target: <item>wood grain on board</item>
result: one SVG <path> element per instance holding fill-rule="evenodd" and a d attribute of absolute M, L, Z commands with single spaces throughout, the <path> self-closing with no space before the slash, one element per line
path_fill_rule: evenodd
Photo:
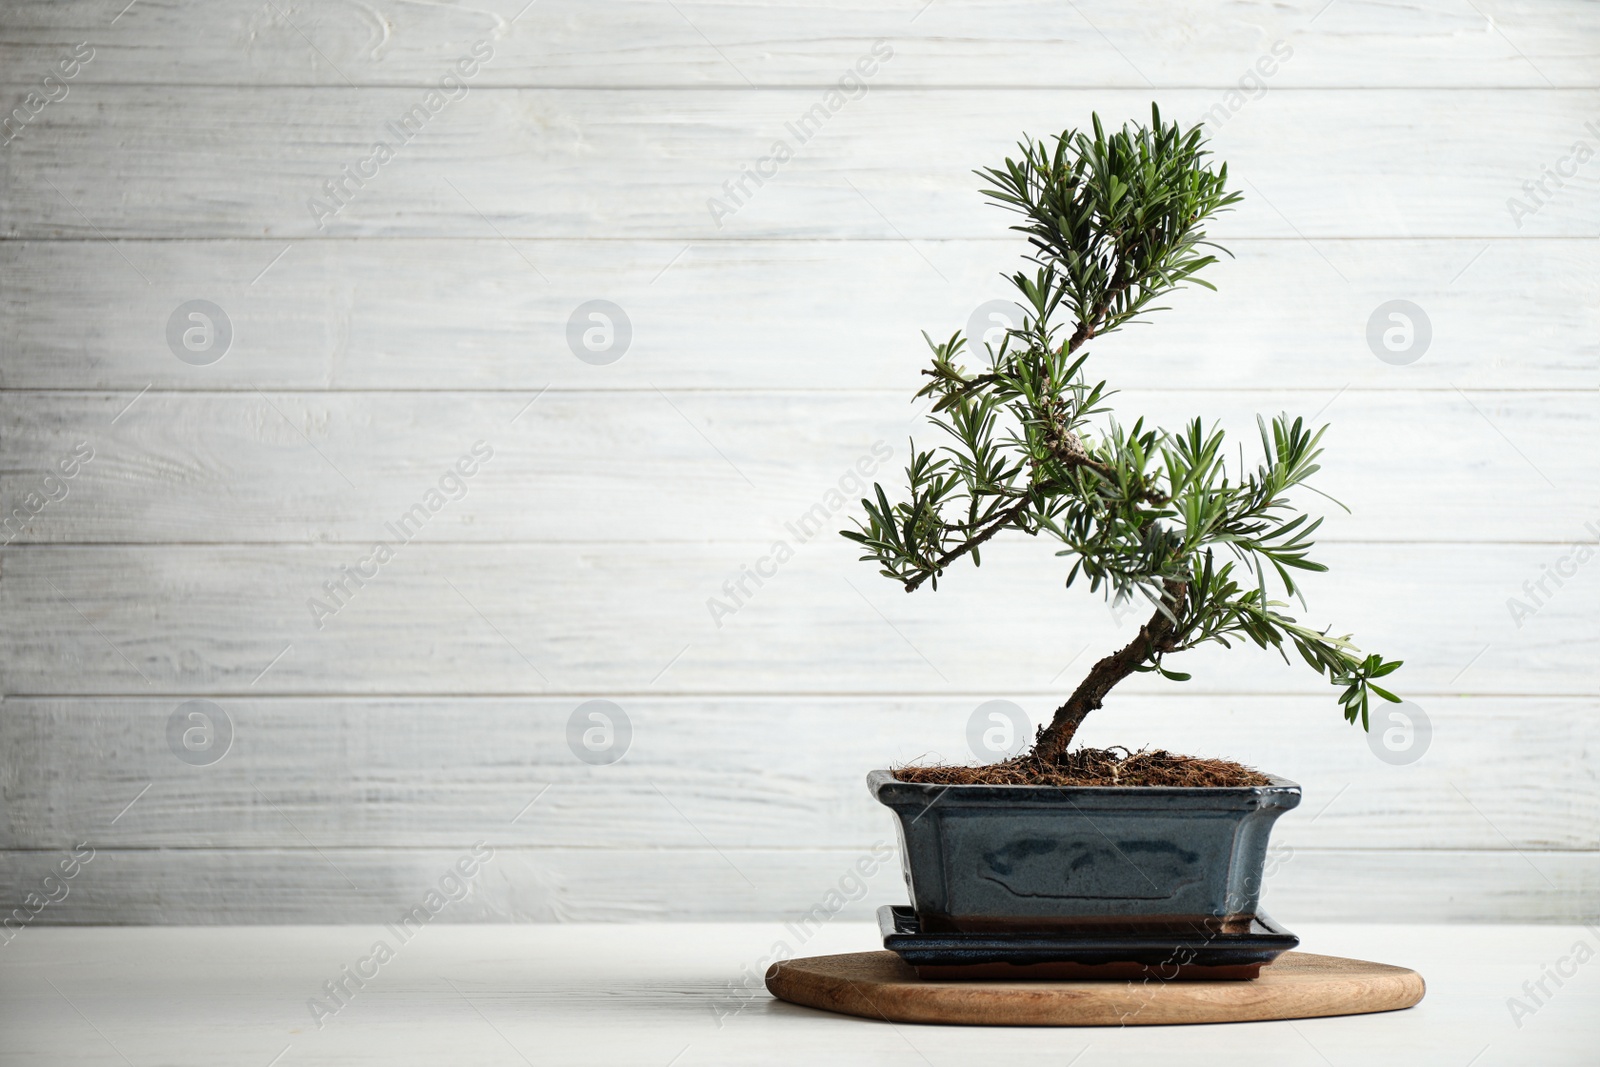
<path fill-rule="evenodd" d="M 825 693 L 895 694 L 1067 689 L 1092 657 L 1131 641 L 1145 611 L 1115 615 L 1093 595 L 1060 587 L 1067 569 L 1042 540 L 1018 537 L 985 554 L 983 567 L 954 573 L 934 595 L 908 595 L 855 561 L 857 552 L 837 537 L 800 543 L 781 567 L 770 542 L 648 545 L 627 542 L 542 544 L 400 544 L 384 565 L 371 545 L 30 546 L 7 549 L 0 593 L 0 661 L 10 694 L 294 694 Z M 1524 618 L 1506 607 L 1566 549 L 1552 545 L 1344 544 L 1321 546 L 1333 576 L 1310 576 L 1306 617 L 1407 663 L 1394 682 L 1407 694 L 1595 695 L 1593 571 L 1582 571 Z M 1267 651 L 1209 646 L 1183 654 L 1189 692 L 1332 694 L 1326 680 Z M 731 599 L 726 588 L 754 565 L 774 574 L 748 598 Z M 1174 683 L 1142 675 L 1118 691 L 1170 691 Z"/>
<path fill-rule="evenodd" d="M 905 903 L 905 887 L 896 859 L 882 863 L 863 882 L 857 864 L 871 859 L 868 847 L 817 849 L 770 846 L 762 849 L 621 847 L 501 848 L 490 825 L 465 834 L 449 848 L 345 848 L 304 843 L 294 848 L 99 849 L 70 883 L 71 893 L 39 914 L 35 922 L 216 924 L 386 922 L 415 906 L 478 840 L 496 849 L 465 898 L 440 912 L 447 922 L 644 921 L 717 917 L 718 921 L 799 920 L 819 908 L 840 919 L 869 920 L 880 903 Z M 1496 915 L 1515 915 L 1521 923 L 1582 922 L 1600 888 L 1600 853 L 1418 849 L 1301 850 L 1264 884 L 1263 907 L 1292 930 L 1298 921 L 1486 922 Z M 0 901 L 20 901 L 55 873 L 68 850 L 0 851 Z M 523 802 L 520 797 L 496 824 L 504 825 Z"/>
<path fill-rule="evenodd" d="M 875 481 L 896 493 L 909 457 L 908 434 L 925 450 L 944 440 L 897 391 L 640 391 L 515 393 L 399 392 L 149 392 L 136 400 L 123 393 L 14 391 L 0 396 L 0 433 L 8 436 L 13 473 L 0 473 L 0 514 L 9 515 L 43 487 L 39 474 L 84 445 L 94 455 L 50 502 L 6 527 L 10 543 L 343 542 L 366 546 L 444 478 L 451 501 L 416 532 L 424 541 L 760 541 L 776 537 L 820 501 L 847 499 L 820 537 L 833 543 Z M 1298 494 L 1303 507 L 1324 517 L 1319 541 L 1430 540 L 1557 543 L 1600 538 L 1583 524 L 1600 518 L 1593 455 L 1600 450 L 1594 395 L 1568 392 L 1430 393 L 1271 391 L 1202 393 L 1124 389 L 1111 402 L 1117 411 L 1178 432 L 1193 417 L 1222 426 L 1252 470 L 1262 455 L 1256 417 L 1286 413 L 1330 424 L 1315 491 Z M 872 568 L 846 572 L 876 584 Z M 464 455 L 473 474 L 451 473 Z M 529 486 L 538 486 L 540 506 L 529 506 Z M 647 513 L 648 531 L 631 526 Z"/>
<path fill-rule="evenodd" d="M 211 715 L 226 719 L 227 747 L 210 766 L 185 764 L 169 747 L 167 725 L 185 702 L 179 698 L 10 698 L 0 719 L 0 763 L 9 768 L 0 848 L 59 850 L 86 838 L 105 848 L 147 849 L 324 847 L 443 848 L 480 831 L 508 847 L 577 847 L 680 848 L 851 847 L 893 839 L 891 813 L 870 796 L 863 780 L 873 766 L 973 759 L 966 735 L 974 712 L 990 699 L 1011 699 L 1036 726 L 1062 698 L 1048 692 L 912 698 L 622 695 L 508 698 L 222 697 Z M 1421 841 L 1443 849 L 1600 851 L 1600 786 L 1587 769 L 1600 727 L 1578 698 L 1428 697 L 1415 702 L 1432 726 L 1415 762 L 1396 766 L 1379 760 L 1329 696 L 1201 696 L 1174 687 L 1165 693 L 1117 696 L 1083 727 L 1088 745 L 1167 746 L 1182 753 L 1233 758 L 1301 783 L 1303 802 L 1274 825 L 1271 879 L 1308 849 L 1406 849 Z M 610 699 L 629 723 L 619 761 L 606 765 L 584 764 L 569 745 L 569 724 L 591 699 Z M 1379 707 L 1375 729 L 1395 725 Z"/>
<path fill-rule="evenodd" d="M 892 41 L 896 57 L 873 81 L 886 85 L 1211 86 L 1257 92 L 1256 86 L 1593 86 L 1600 15 L 1580 0 L 1535 4 L 1496 0 L 1392 6 L 1346 1 L 1328 8 L 1325 0 L 1182 2 L 1082 0 L 1067 4 L 1023 0 L 931 5 L 925 0 L 812 4 L 756 2 L 675 3 L 497 0 L 469 6 L 382 0 L 359 4 L 270 4 L 233 0 L 140 5 L 120 16 L 95 0 L 27 0 L 8 4 L 0 20 L 0 67 L 9 81 L 50 69 L 64 47 L 87 38 L 97 53 L 79 77 L 85 82 L 338 86 L 433 85 L 474 42 L 490 41 L 495 57 L 473 79 L 483 85 L 725 87 L 832 83 L 880 38 Z M 1291 43 L 1291 58 L 1263 79 L 1255 66 L 1278 40 Z"/>
<path fill-rule="evenodd" d="M 870 94 L 794 134 L 787 129 L 818 103 L 816 90 L 501 90 L 470 93 L 432 116 L 409 141 L 388 130 L 420 97 L 416 89 L 207 88 L 82 85 L 5 149 L 0 235 L 81 239 L 358 236 L 604 239 L 865 239 L 905 241 L 996 236 L 1001 224 L 976 191 L 975 166 L 999 164 L 1023 131 L 1054 132 L 1099 112 L 1114 122 L 1149 117 L 1150 90 L 897 90 Z M 1512 218 L 1505 202 L 1567 153 L 1600 108 L 1600 90 L 1287 90 L 1253 101 L 1211 139 L 1247 198 L 1211 230 L 1218 238 L 1585 237 L 1600 231 L 1600 201 L 1587 183 L 1569 182 L 1524 219 Z M 1191 125 L 1215 102 L 1217 90 L 1180 89 L 1159 94 L 1169 117 Z M 742 195 L 724 189 L 747 165 L 774 175 L 759 186 L 746 179 Z M 775 140 L 786 136 L 793 159 L 769 164 Z M 345 182 L 336 214 L 327 186 Z M 394 157 L 371 165 L 381 141 Z"/>
<path fill-rule="evenodd" d="M 1174 1025 L 1304 1018 L 1400 1010 L 1421 1002 L 1425 991 L 1423 977 L 1406 967 L 1289 951 L 1249 982 L 1179 981 L 1118 982 L 1114 981 L 924 981 L 892 952 L 881 951 L 793 959 L 779 962 L 766 978 L 767 989 L 780 999 L 810 1007 L 894 1023 L 1012 1026 L 1085 1026 Z"/>
<path fill-rule="evenodd" d="M 990 239 L 917 242 L 915 248 L 899 241 L 501 241 L 497 236 L 416 240 L 0 241 L 0 333 L 8 347 L 0 379 L 9 388 L 208 391 L 214 389 L 374 390 L 887 389 L 884 412 L 909 418 L 912 384 L 929 357 L 920 331 L 942 338 L 968 326 L 981 305 L 1009 294 L 1002 273 L 1022 268 L 1026 244 L 998 211 L 989 213 Z M 1181 290 L 1164 301 L 1172 310 L 1091 344 L 1089 370 L 1121 389 L 1174 388 L 1205 394 L 1296 388 L 1352 394 L 1550 389 L 1594 392 L 1600 363 L 1600 247 L 1593 239 L 1290 239 L 1229 241 L 1230 253 L 1206 273 L 1218 291 Z M 180 302 L 206 298 L 224 308 L 233 329 L 231 348 L 219 362 L 199 368 L 174 359 L 164 337 L 168 319 Z M 621 360 L 606 367 L 582 364 L 567 347 L 566 322 L 580 304 L 598 296 L 618 302 L 630 319 L 633 340 Z M 1368 320 L 1380 305 L 1397 297 L 1413 301 L 1427 314 L 1432 338 L 1420 360 L 1400 367 L 1377 360 L 1365 340 Z"/>

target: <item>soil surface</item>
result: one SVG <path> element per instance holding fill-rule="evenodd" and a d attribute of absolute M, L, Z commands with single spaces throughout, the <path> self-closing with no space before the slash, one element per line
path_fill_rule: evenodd
<path fill-rule="evenodd" d="M 912 766 L 895 769 L 894 776 L 898 781 L 950 785 L 985 784 L 1013 785 L 1230 787 L 1267 785 L 1271 779 L 1256 770 L 1231 761 L 1184 756 L 1158 749 L 1135 751 L 1114 747 L 1110 749 L 1080 748 L 1053 762 L 1028 754 L 998 763 L 981 766 Z"/>

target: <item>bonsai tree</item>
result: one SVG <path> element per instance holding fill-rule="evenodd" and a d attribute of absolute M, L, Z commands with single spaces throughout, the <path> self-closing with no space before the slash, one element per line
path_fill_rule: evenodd
<path fill-rule="evenodd" d="M 1152 611 L 1131 642 L 1099 660 L 1038 734 L 1032 751 L 1018 760 L 1048 767 L 1061 762 L 1082 722 L 1129 675 L 1149 671 L 1178 682 L 1191 677 L 1169 668 L 1169 657 L 1207 643 L 1247 642 L 1298 656 L 1337 687 L 1345 719 L 1367 727 L 1369 696 L 1400 700 L 1375 682 L 1401 665 L 1358 650 L 1348 638 L 1298 622 L 1273 592 L 1303 600 L 1294 572 L 1327 570 L 1309 557 L 1319 523 L 1290 504 L 1289 493 L 1316 475 L 1324 431 L 1283 415 L 1259 420 L 1261 456 L 1253 470 L 1231 468 L 1222 430 L 1196 418 L 1177 432 L 1096 420 L 1112 393 L 1085 377 L 1086 344 L 1154 310 L 1158 299 L 1187 282 L 1215 289 L 1198 275 L 1216 261 L 1203 227 L 1242 198 L 1228 189 L 1226 164 L 1212 170 L 1199 126 L 1183 133 L 1152 105 L 1151 123 L 1106 134 L 1096 114 L 1091 133 L 1068 129 L 1048 144 L 1026 139 L 1003 167 L 978 170 L 994 203 L 1023 217 L 1012 229 L 1028 235 L 1029 267 L 1010 276 L 1026 315 L 994 346 L 985 344 L 986 364 L 971 372 L 963 364 L 967 343 L 959 332 L 936 344 L 918 396 L 933 398 L 929 421 L 946 435 L 942 447 L 920 452 L 912 442 L 905 497 L 894 504 L 878 484 L 854 530 L 841 531 L 908 592 L 937 584 L 947 568 L 966 557 L 980 565 L 982 546 L 1004 530 L 1057 539 L 1071 565 L 1064 584 L 1082 580 L 1115 603 L 1142 596 Z"/>

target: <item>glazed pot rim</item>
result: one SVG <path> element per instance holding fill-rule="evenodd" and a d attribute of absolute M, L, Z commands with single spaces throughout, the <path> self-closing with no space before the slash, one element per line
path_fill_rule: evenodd
<path fill-rule="evenodd" d="M 1296 782 L 1270 773 L 1268 784 L 1251 786 L 1071 786 L 1004 784 L 947 784 L 899 781 L 890 769 L 871 770 L 866 777 L 869 789 L 881 802 L 884 791 L 892 790 L 914 795 L 953 793 L 975 799 L 998 799 L 1005 797 L 1022 800 L 1064 796 L 1078 798 L 1086 796 L 1127 797 L 1148 797 L 1241 798 L 1255 796 L 1292 794 L 1299 797 L 1303 788 Z"/>

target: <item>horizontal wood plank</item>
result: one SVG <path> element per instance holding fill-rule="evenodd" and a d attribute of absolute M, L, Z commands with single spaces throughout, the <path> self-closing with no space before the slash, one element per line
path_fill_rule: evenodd
<path fill-rule="evenodd" d="M 622 759 L 599 767 L 579 760 L 567 738 L 581 699 L 221 698 L 230 741 L 217 762 L 199 767 L 177 757 L 166 735 L 179 699 L 8 698 L 0 707 L 0 762 L 9 768 L 0 848 L 64 849 L 83 839 L 114 849 L 271 848 L 444 848 L 478 833 L 496 845 L 527 847 L 687 848 L 868 847 L 892 828 L 891 814 L 870 797 L 862 781 L 868 768 L 917 761 L 973 762 L 967 727 L 982 702 L 972 698 L 669 698 L 638 696 L 619 701 L 632 730 Z M 1190 696 L 1177 689 L 1164 695 L 1117 696 L 1083 728 L 1085 744 L 1143 746 L 1234 758 L 1301 782 L 1305 801 L 1274 827 L 1274 867 L 1318 848 L 1600 850 L 1600 782 L 1585 756 L 1600 738 L 1589 700 L 1432 697 L 1421 702 L 1433 734 L 1414 764 L 1393 765 L 1377 759 L 1359 728 L 1346 725 L 1329 702 L 1315 698 Z M 1055 701 L 1038 694 L 1014 695 L 1033 726 L 1047 718 Z M 1393 725 L 1379 713 L 1374 729 Z"/>
<path fill-rule="evenodd" d="M 1087 121 L 1093 109 L 1115 122 L 1148 116 L 1151 93 L 1141 90 L 879 90 L 829 112 L 816 91 L 777 89 L 755 93 L 687 89 L 664 100 L 657 91 L 476 90 L 430 114 L 415 90 L 123 87 L 83 85 L 5 151 L 0 196 L 0 236 L 34 238 L 413 236 L 548 238 L 866 238 L 907 242 L 907 266 L 926 270 L 917 240 L 998 236 L 1008 222 L 977 195 L 973 166 L 999 162 L 1024 130 L 1037 135 Z M 1600 232 L 1600 199 L 1574 182 L 1555 190 L 1530 218 L 1514 219 L 1506 202 L 1572 147 L 1600 106 L 1600 90 L 1421 90 L 1281 90 L 1255 102 L 1217 130 L 1212 145 L 1248 198 L 1215 227 L 1220 237 L 1582 237 Z M 1215 102 L 1213 89 L 1161 92 L 1168 117 L 1192 124 Z M 398 137 L 390 126 L 415 106 L 424 110 L 416 133 Z M 770 174 L 760 185 L 741 176 L 747 164 Z M 771 146 L 787 138 L 787 163 Z"/>
<path fill-rule="evenodd" d="M 489 239 L 285 241 L 0 241 L 0 384 L 10 388 L 205 389 L 588 389 L 891 388 L 909 393 L 928 353 L 920 331 L 943 338 L 967 326 L 981 306 L 1010 292 L 1000 273 L 1021 267 L 1026 246 L 1020 236 L 918 243 L 938 273 L 903 243 L 876 241 L 504 241 Z M 1219 290 L 1179 290 L 1148 323 L 1095 341 L 1090 369 L 1120 387 L 1212 389 L 1306 388 L 1397 391 L 1499 388 L 1594 389 L 1600 359 L 1600 247 L 1593 240 L 1239 240 L 1206 275 Z M 232 345 L 218 363 L 194 367 L 175 358 L 166 340 L 167 322 L 179 305 L 199 297 L 218 304 L 231 321 Z M 618 363 L 597 367 L 581 362 L 567 343 L 567 323 L 581 303 L 600 297 L 617 303 L 629 318 L 633 337 Z M 1409 299 L 1428 317 L 1431 341 L 1419 361 L 1401 366 L 1382 362 L 1367 345 L 1367 322 L 1382 304 Z"/>
<path fill-rule="evenodd" d="M 78 40 L 92 41 L 96 55 L 77 77 L 83 82 L 255 85 L 429 85 L 478 40 L 491 43 L 495 56 L 474 79 L 483 84 L 529 86 L 760 86 L 832 83 L 879 39 L 891 40 L 896 57 L 874 80 L 887 85 L 1215 86 L 1219 89 L 1289 86 L 1500 86 L 1593 85 L 1596 55 L 1591 45 L 1600 24 L 1592 5 L 1579 2 L 1382 5 L 1349 1 L 1326 10 L 1324 0 L 1139 3 L 1091 0 L 1065 5 L 1019 0 L 929 5 L 923 0 L 888 3 L 657 3 L 499 0 L 467 6 L 381 0 L 355 5 L 264 5 L 245 0 L 142 3 L 113 20 L 95 0 L 36 0 L 8 4 L 0 20 L 0 67 L 9 81 L 44 75 Z M 1291 44 L 1292 56 L 1265 78 L 1247 79 L 1252 67 L 1280 39 Z"/>
<path fill-rule="evenodd" d="M 438 922 L 627 921 L 706 918 L 799 920 L 834 894 L 851 897 L 833 914 L 841 920 L 869 918 L 880 903 L 904 903 L 906 893 L 894 859 L 877 866 L 862 896 L 855 864 L 873 859 L 863 850 L 503 849 L 476 872 L 470 895 L 440 909 Z M 32 920 L 42 925 L 89 923 L 253 924 L 299 922 L 390 922 L 422 903 L 472 845 L 469 839 L 450 849 L 136 850 L 100 849 L 69 884 L 69 893 Z M 1305 850 L 1264 884 L 1263 906 L 1290 927 L 1303 921 L 1474 922 L 1513 914 L 1523 923 L 1592 921 L 1600 882 L 1600 852 Z M 9 912 L 56 870 L 65 852 L 0 851 L 0 907 Z"/>
<path fill-rule="evenodd" d="M 762 540 L 843 485 L 849 509 L 827 532 L 845 524 L 875 480 L 898 492 L 909 457 L 908 433 L 926 449 L 941 436 L 895 393 L 640 392 L 530 393 L 194 393 L 100 394 L 16 392 L 0 397 L 0 433 L 7 437 L 10 474 L 0 474 L 0 509 L 11 542 L 369 542 L 432 489 L 456 498 L 417 535 L 427 541 L 637 541 Z M 1225 427 L 1255 464 L 1260 448 L 1255 416 L 1284 412 L 1331 421 L 1318 488 L 1353 509 L 1348 513 L 1314 493 L 1302 494 L 1304 506 L 1326 516 L 1320 540 L 1562 542 L 1585 536 L 1599 486 L 1591 458 L 1600 448 L 1592 393 L 1185 392 L 1125 390 L 1111 401 L 1122 422 L 1141 417 L 1175 432 L 1196 415 Z M 68 480 L 56 468 L 76 452 L 94 455 Z M 542 507 L 528 507 L 529 486 L 538 486 Z"/>
<path fill-rule="evenodd" d="M 832 534 L 805 538 L 783 529 L 788 556 L 773 543 L 489 545 L 396 544 L 385 564 L 376 550 L 354 546 L 12 547 L 0 556 L 0 655 L 7 694 L 283 694 L 976 693 L 1030 689 L 1058 693 L 1063 679 L 1134 636 L 1144 611 L 1113 614 L 1091 594 L 1060 588 L 1067 569 L 1043 540 L 997 541 L 977 572 L 962 564 L 934 594 L 907 595 L 855 560 L 856 549 Z M 1410 694 L 1594 694 L 1594 565 L 1579 569 L 1519 619 L 1507 606 L 1552 564 L 1571 570 L 1576 557 L 1558 545 L 1348 544 L 1322 546 L 1333 576 L 1308 576 L 1309 621 L 1354 633 L 1360 646 L 1407 662 L 1396 686 Z M 1305 665 L 1261 652 L 1209 646 L 1182 656 L 1196 692 L 1333 694 Z M 1125 683 L 1131 691 L 1168 690 L 1173 683 L 1143 679 Z M 743 566 L 769 572 L 761 586 L 742 578 Z"/>

